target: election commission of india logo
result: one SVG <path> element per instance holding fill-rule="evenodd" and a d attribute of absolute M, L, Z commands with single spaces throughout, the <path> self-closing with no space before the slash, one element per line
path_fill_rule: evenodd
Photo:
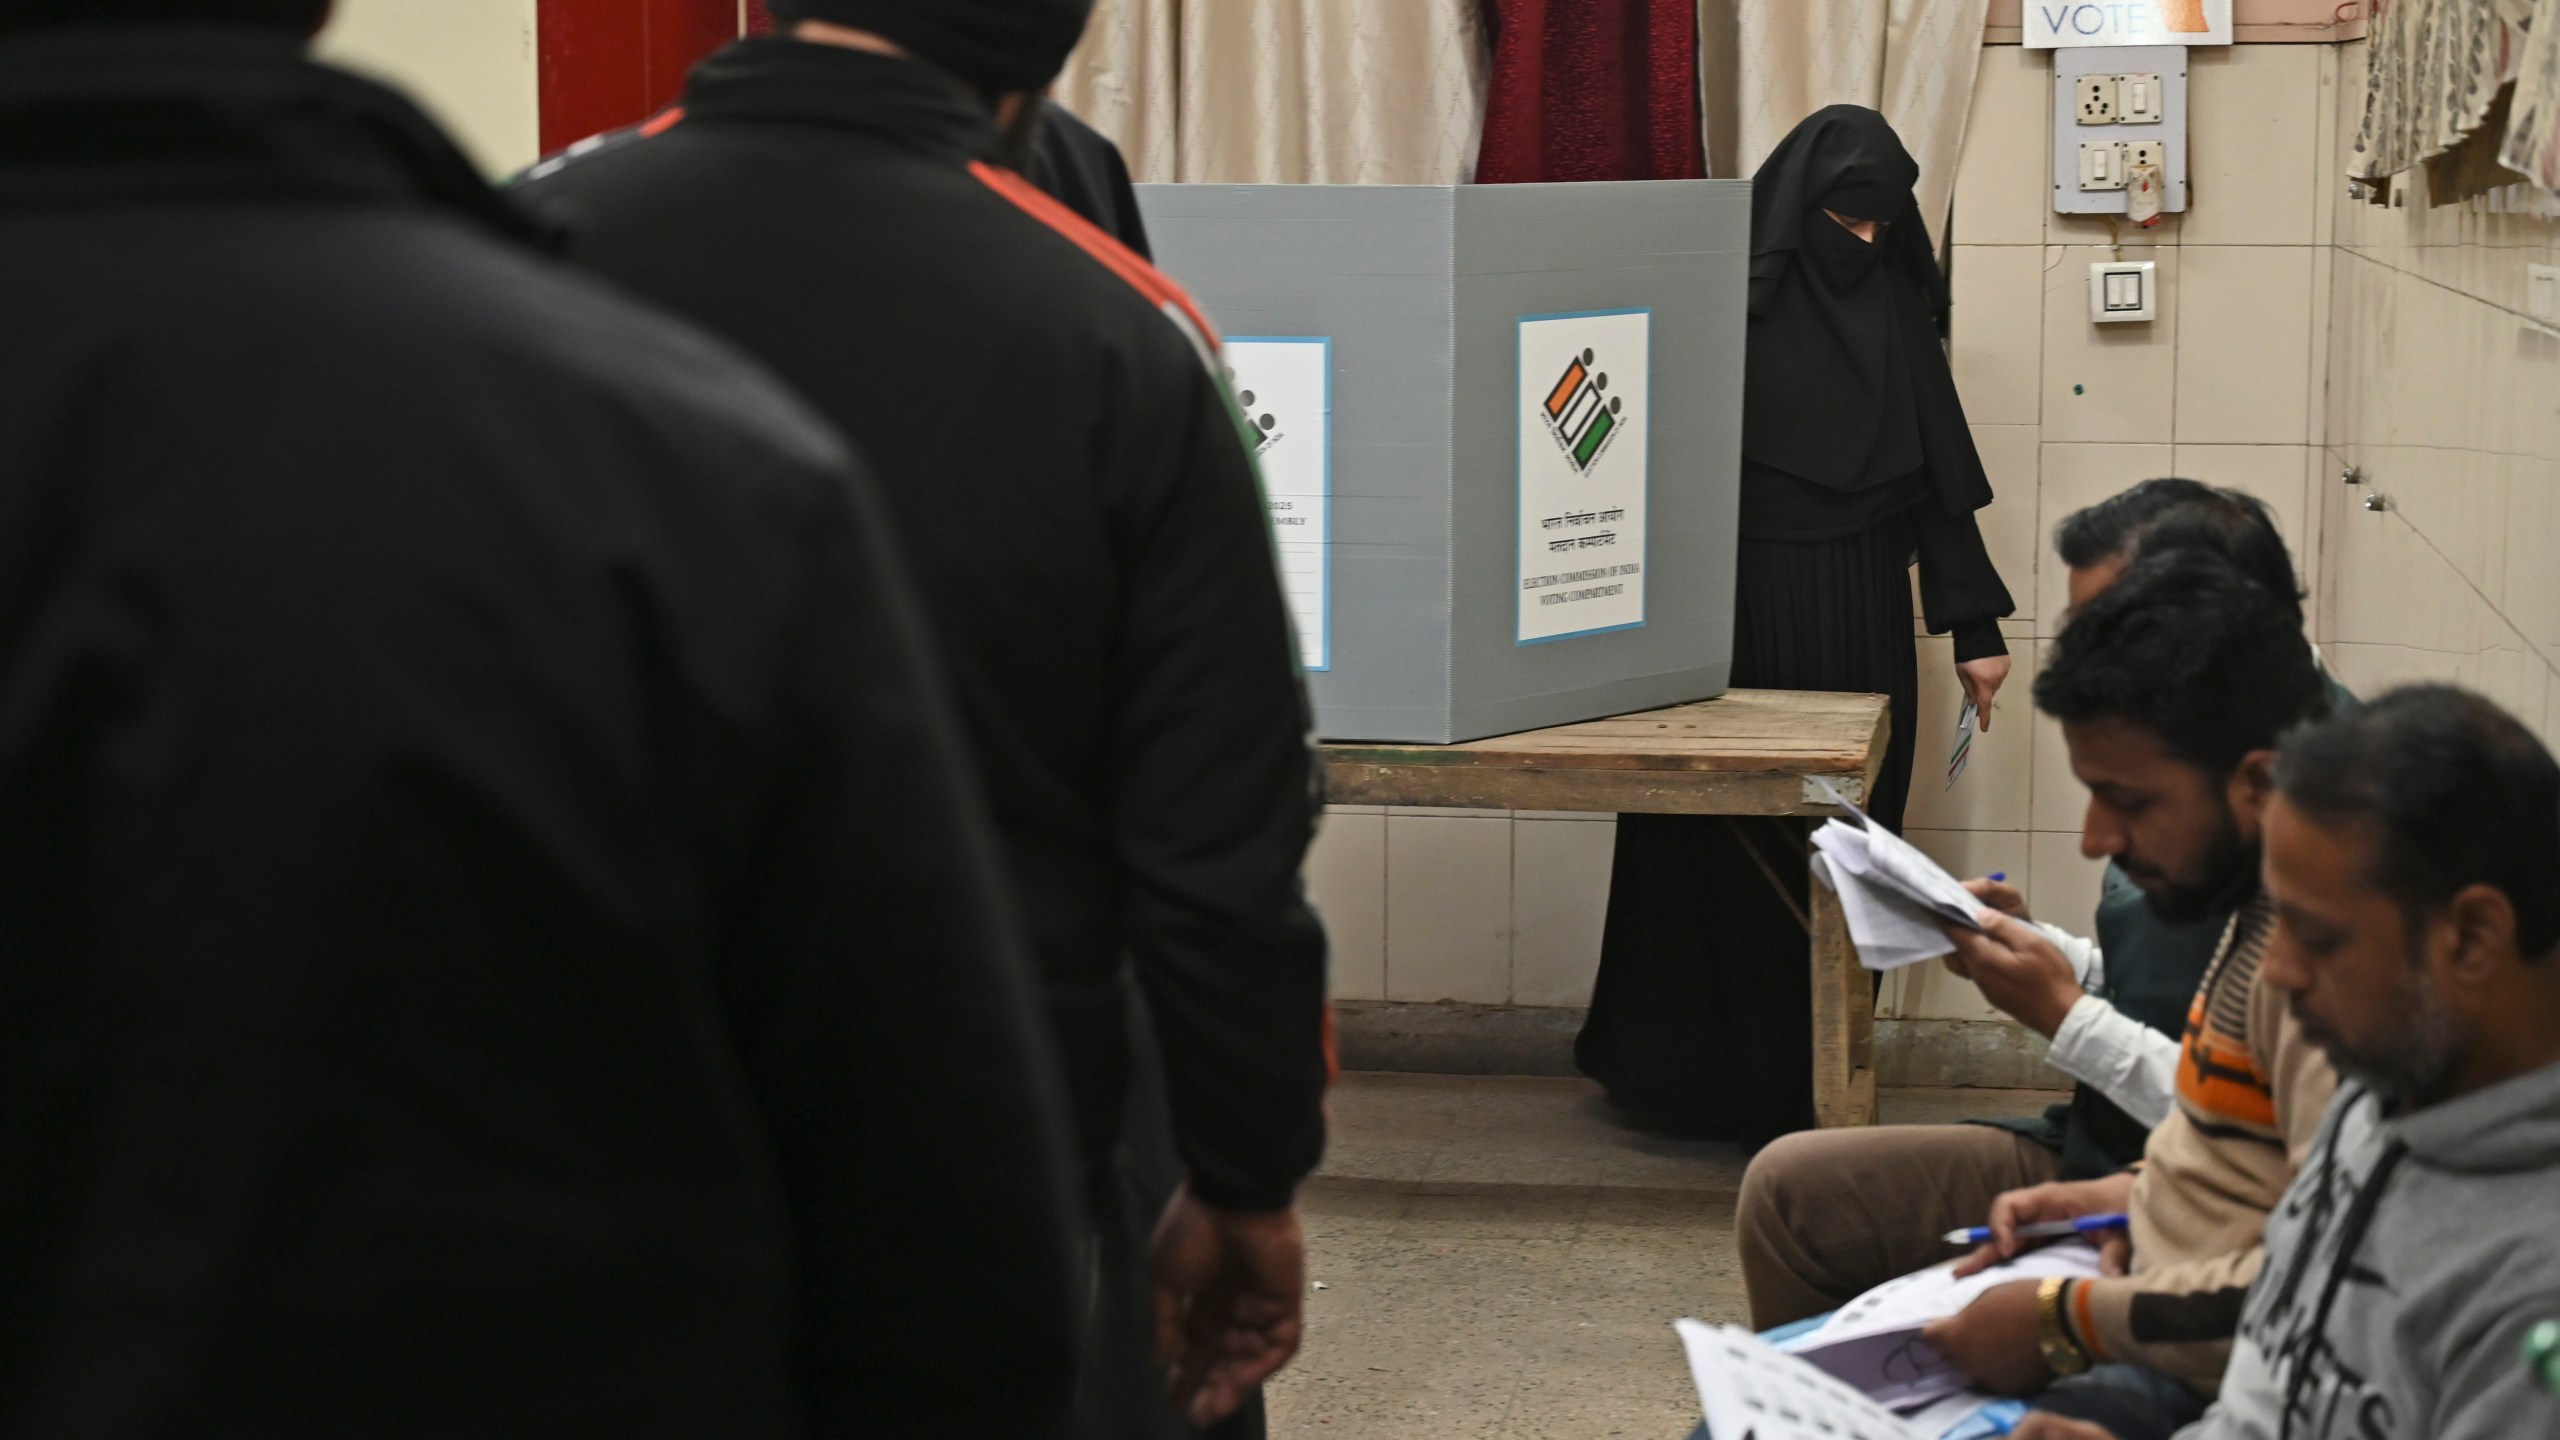
<path fill-rule="evenodd" d="M 1609 376 L 1598 368 L 1596 353 L 1588 348 L 1569 358 L 1543 404 L 1542 415 L 1548 430 L 1577 472 L 1590 473 L 1624 424 L 1623 398 L 1608 395 Z"/>
<path fill-rule="evenodd" d="M 1280 430 L 1278 417 L 1268 408 L 1257 409 L 1257 405 L 1264 403 L 1254 390 L 1236 388 L 1237 376 L 1233 367 L 1226 367 L 1224 372 L 1248 428 L 1255 437 L 1255 452 L 1257 456 L 1268 453 L 1285 438 L 1285 432 Z"/>

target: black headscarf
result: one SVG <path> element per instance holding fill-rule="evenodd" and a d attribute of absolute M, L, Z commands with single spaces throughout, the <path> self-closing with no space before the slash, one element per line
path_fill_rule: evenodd
<path fill-rule="evenodd" d="M 1934 492 L 1952 515 L 1969 514 L 1992 500 L 1937 332 L 1949 305 L 1944 277 L 1932 253 L 1914 191 L 1920 169 L 1882 116 L 1865 106 L 1835 105 L 1814 113 L 1779 143 L 1754 177 L 1744 451 L 1754 461 L 1832 490 L 1863 491 L 1927 467 Z M 1860 239 L 1824 211 L 1888 223 L 1873 243 Z"/>
<path fill-rule="evenodd" d="M 819 20 L 869 31 L 950 72 L 990 95 L 1042 88 L 1058 75 L 1084 30 L 1094 0 L 778 0 L 768 6 L 780 21 Z"/>

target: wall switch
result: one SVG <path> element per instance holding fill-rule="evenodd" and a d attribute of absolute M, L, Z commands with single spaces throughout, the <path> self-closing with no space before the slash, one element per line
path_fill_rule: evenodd
<path fill-rule="evenodd" d="M 2548 324 L 2560 325 L 2560 266 L 2530 263 L 2527 267 L 2527 312 L 2534 318 Z"/>
<path fill-rule="evenodd" d="M 2152 73 L 2134 73 L 2116 77 L 2117 101 L 2116 122 L 2124 124 L 2162 124 L 2165 117 L 2165 92 L 2159 75 Z"/>
<path fill-rule="evenodd" d="M 2084 191 L 2122 191 L 2126 184 L 2125 145 L 2113 142 L 2082 142 L 2079 147 L 2079 190 Z"/>
<path fill-rule="evenodd" d="M 2118 114 L 2118 78 L 2111 75 L 2085 75 L 2076 78 L 2074 92 L 2077 123 L 2081 125 L 2102 125 L 2116 123 Z"/>
<path fill-rule="evenodd" d="M 2090 310 L 2093 323 L 2147 322 L 2156 319 L 2156 262 L 2105 261 L 2090 265 Z"/>

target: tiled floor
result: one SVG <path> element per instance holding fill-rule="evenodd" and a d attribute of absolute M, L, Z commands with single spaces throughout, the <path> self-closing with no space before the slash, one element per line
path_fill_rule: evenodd
<path fill-rule="evenodd" d="M 1733 1203 L 1745 1161 L 1736 1146 L 1656 1140 L 1619 1125 L 1592 1084 L 1579 1080 L 1367 1074 L 1347 1076 L 1331 1098 L 1333 1137 L 1325 1169 L 1302 1193 L 1311 1246 L 1308 1340 L 1299 1361 L 1270 1388 L 1272 1431 L 1281 1440 L 1320 1436 L 1333 1440 L 1597 1440 L 1603 1437 L 1679 1440 L 1696 1425 L 1696 1402 L 1669 1322 L 1680 1315 L 1738 1323 L 1745 1312 L 1731 1241 Z M 1939 1091 L 1887 1095 L 1886 1118 L 1907 1122 L 2029 1112 L 2051 1098 L 2039 1092 Z"/>

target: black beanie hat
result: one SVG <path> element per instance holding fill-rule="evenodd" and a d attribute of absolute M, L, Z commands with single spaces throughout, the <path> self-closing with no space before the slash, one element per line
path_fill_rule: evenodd
<path fill-rule="evenodd" d="M 1038 89 L 1056 78 L 1084 30 L 1094 0 L 768 0 L 779 21 L 817 20 L 869 31 L 993 94 Z"/>

